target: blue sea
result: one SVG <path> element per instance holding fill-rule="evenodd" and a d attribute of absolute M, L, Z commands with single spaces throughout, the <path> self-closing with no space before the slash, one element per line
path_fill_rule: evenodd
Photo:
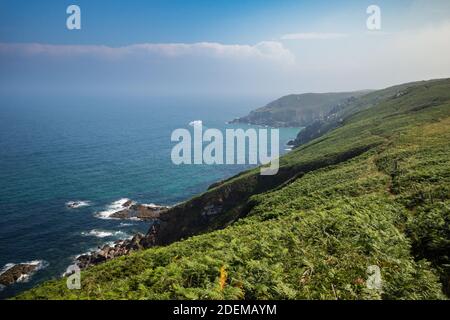
<path fill-rule="evenodd" d="M 26 281 L 0 289 L 0 298 L 7 298 L 46 280 L 61 276 L 77 255 L 90 251 L 108 242 L 128 237 L 137 232 L 145 233 L 150 222 L 103 219 L 98 217 L 98 213 L 114 209 L 115 202 L 125 198 L 142 203 L 173 205 L 203 191 L 212 183 L 231 176 L 251 166 L 247 165 L 174 165 L 170 159 L 171 150 L 175 143 L 170 140 L 172 130 L 179 128 L 189 128 L 189 122 L 201 119 L 205 127 L 221 129 L 250 127 L 245 125 L 228 125 L 226 122 L 268 102 L 265 98 L 110 98 L 88 97 L 81 98 L 65 97 L 0 97 L 0 269 L 19 263 L 34 261 L 40 261 L 42 268 Z M 280 130 L 280 153 L 288 152 L 286 142 L 296 136 L 300 128 L 285 128 Z M 86 205 L 76 209 L 69 209 L 66 204 L 71 201 L 84 201 Z"/>

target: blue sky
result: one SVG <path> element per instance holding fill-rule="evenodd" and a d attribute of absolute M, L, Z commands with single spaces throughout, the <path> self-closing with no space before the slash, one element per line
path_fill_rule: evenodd
<path fill-rule="evenodd" d="M 122 0 L 52 1 L 0 0 L 0 26 L 2 42 L 39 42 L 65 44 L 102 44 L 114 46 L 143 42 L 194 42 L 205 41 L 231 43 L 240 43 L 257 42 L 279 37 L 281 35 L 299 30 L 312 31 L 327 27 L 339 28 L 343 31 L 353 28 L 357 29 L 358 21 L 365 21 L 365 9 L 375 1 L 353 0 L 346 1 L 256 0 L 183 0 Z M 65 27 L 66 9 L 69 4 L 76 4 L 81 7 L 83 16 L 83 29 L 77 32 L 69 32 Z M 386 10 L 386 23 L 395 26 L 395 13 L 400 14 L 412 1 L 406 0 L 378 1 Z M 359 28 L 364 32 L 365 23 L 359 23 Z"/>
<path fill-rule="evenodd" d="M 384 87 L 396 83 L 450 75 L 450 0 L 426 0 L 368 1 L 364 0 L 332 1 L 271 0 L 173 1 L 116 0 L 50 1 L 0 0 L 0 82 L 0 91 L 39 92 L 85 92 L 137 94 L 204 94 L 257 95 L 263 92 L 274 96 L 294 92 L 317 91 L 334 91 Z M 382 10 L 382 31 L 368 32 L 366 25 L 366 7 L 376 3 Z M 66 27 L 66 9 L 71 3 L 81 7 L 82 29 L 69 31 Z M 292 40 L 285 35 L 296 35 Z"/>

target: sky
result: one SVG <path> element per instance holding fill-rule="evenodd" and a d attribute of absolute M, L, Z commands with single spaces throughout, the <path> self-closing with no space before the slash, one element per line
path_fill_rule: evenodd
<path fill-rule="evenodd" d="M 381 88 L 405 82 L 450 76 L 450 0 L 370 0 L 327 1 L 277 0 L 167 0 L 163 1 L 125 0 L 50 1 L 0 0 L 0 94 L 29 94 L 146 95 L 153 96 L 178 95 L 277 96 L 292 93 L 341 91 Z M 66 27 L 67 7 L 74 4 L 81 8 L 81 30 L 70 30 Z M 381 11 L 381 30 L 369 31 L 365 22 L 369 16 L 366 11 L 369 5 L 377 5 Z"/>

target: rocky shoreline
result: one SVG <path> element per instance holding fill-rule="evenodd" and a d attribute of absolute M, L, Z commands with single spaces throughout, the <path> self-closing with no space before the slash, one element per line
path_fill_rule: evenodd
<path fill-rule="evenodd" d="M 116 219 L 121 219 L 125 220 L 130 219 L 137 219 L 145 221 L 152 221 L 152 223 L 147 234 L 146 235 L 139 233 L 128 239 L 121 240 L 117 240 L 112 244 L 106 244 L 91 252 L 80 255 L 75 259 L 75 263 L 80 269 L 84 269 L 90 266 L 96 265 L 118 257 L 130 254 L 131 252 L 151 247 L 155 244 L 155 238 L 159 225 L 159 221 L 160 215 L 168 211 L 171 207 L 152 204 L 139 204 L 131 200 L 127 200 L 122 204 L 120 209 L 108 216 L 109 218 Z"/>
<path fill-rule="evenodd" d="M 135 251 L 151 247 L 155 244 L 155 239 L 159 225 L 159 221 L 160 215 L 168 211 L 172 207 L 152 204 L 140 204 L 130 200 L 123 202 L 118 210 L 110 214 L 108 218 L 123 220 L 132 220 L 151 221 L 152 223 L 146 235 L 139 233 L 127 239 L 117 240 L 112 244 L 106 244 L 88 253 L 82 254 L 76 257 L 74 263 L 81 269 L 96 265 L 115 258 L 129 254 Z M 20 282 L 27 281 L 31 276 L 45 265 L 42 261 L 33 261 L 24 263 L 12 264 L 0 272 L 0 288 L 8 286 Z M 84 206 L 86 202 L 74 201 L 66 204 L 67 208 L 74 209 Z"/>
<path fill-rule="evenodd" d="M 148 248 L 155 245 L 155 235 L 157 234 L 158 226 L 157 222 L 150 227 L 149 232 L 145 235 L 140 233 L 136 234 L 130 239 L 120 240 L 115 241 L 113 245 L 106 244 L 95 251 L 80 255 L 75 259 L 75 263 L 80 269 L 84 269 L 90 266 L 96 265 L 115 258 L 129 254 L 132 252 Z"/>
<path fill-rule="evenodd" d="M 75 259 L 75 263 L 80 269 L 84 269 L 91 266 L 119 257 L 126 255 L 134 251 L 140 250 L 150 246 L 145 235 L 139 233 L 134 235 L 131 239 L 121 240 L 114 241 L 114 245 L 107 244 L 101 247 L 96 251 L 92 251 L 88 253 L 80 255 Z"/>

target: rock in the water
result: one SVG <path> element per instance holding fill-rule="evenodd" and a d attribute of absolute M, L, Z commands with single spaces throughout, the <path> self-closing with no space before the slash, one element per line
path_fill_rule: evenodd
<path fill-rule="evenodd" d="M 121 205 L 124 207 L 130 207 L 133 203 L 133 201 L 132 200 L 128 200 Z"/>
<path fill-rule="evenodd" d="M 5 271 L 1 274 L 0 275 L 0 285 L 4 285 L 5 286 L 10 285 L 19 281 L 29 276 L 37 269 L 38 265 L 39 264 L 30 264 L 25 263 L 21 264 L 18 264 L 13 266 Z"/>
<path fill-rule="evenodd" d="M 130 202 L 128 208 L 125 204 L 123 205 L 124 209 L 114 213 L 109 217 L 119 219 L 130 219 L 151 220 L 158 219 L 161 213 L 165 212 L 170 208 L 166 206 L 162 206 L 151 204 L 137 204 Z"/>
<path fill-rule="evenodd" d="M 153 226 L 147 235 L 139 234 L 134 235 L 131 239 L 121 240 L 116 240 L 112 246 L 106 245 L 98 248 L 98 250 L 78 256 L 75 261 L 78 267 L 82 269 L 101 263 L 114 258 L 129 254 L 131 252 L 151 247 L 155 244 L 155 237 L 157 233 L 157 223 L 161 215 L 169 210 L 171 207 L 152 204 L 137 204 L 130 199 L 122 204 L 120 210 L 111 214 L 109 217 L 119 219 L 131 219 L 150 220 L 154 221 Z M 211 214 L 215 213 L 214 210 L 219 210 L 219 208 L 210 209 Z"/>
<path fill-rule="evenodd" d="M 147 248 L 153 244 L 153 242 L 146 238 L 149 237 L 139 233 L 134 235 L 131 239 L 121 240 L 115 241 L 113 246 L 105 245 L 97 250 L 77 257 L 75 262 L 80 269 L 86 268 L 90 266 L 98 264 L 114 258 L 129 254 L 130 252 L 139 250 Z"/>
<path fill-rule="evenodd" d="M 127 208 L 113 213 L 110 217 L 112 218 L 121 219 L 130 219 L 131 217 L 131 210 Z"/>
<path fill-rule="evenodd" d="M 91 204 L 87 201 L 70 201 L 66 203 L 67 208 L 71 209 L 75 209 L 87 206 L 88 206 Z"/>

